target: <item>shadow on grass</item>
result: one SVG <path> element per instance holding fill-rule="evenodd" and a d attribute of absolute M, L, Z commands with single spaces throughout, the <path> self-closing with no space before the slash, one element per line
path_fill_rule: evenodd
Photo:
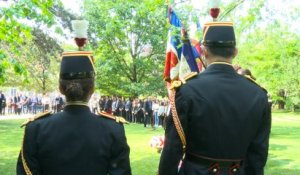
<path fill-rule="evenodd" d="M 268 159 L 267 165 L 265 169 L 265 174 L 268 175 L 298 175 L 300 174 L 300 170 L 299 167 L 289 168 L 286 167 L 291 163 L 294 162 L 293 160 L 289 159 L 283 159 L 271 154 Z"/>
<path fill-rule="evenodd" d="M 273 155 L 275 154 L 270 154 L 268 158 L 268 160 L 267 167 L 271 169 L 275 168 L 279 169 L 283 169 L 286 166 L 293 162 L 293 160 L 291 159 L 286 159 L 278 158 L 280 157 Z"/>
<path fill-rule="evenodd" d="M 19 148 L 18 150 L 10 151 L 1 151 L 0 154 L 0 174 L 3 175 L 14 175 L 16 174 L 15 169 L 19 152 Z"/>
<path fill-rule="evenodd" d="M 144 157 L 141 159 L 133 161 L 131 161 L 132 173 L 134 175 L 143 175 L 141 174 L 148 175 L 153 175 L 157 174 L 158 169 L 159 159 L 152 157 L 151 157 L 147 156 L 149 157 Z M 153 163 L 154 162 L 156 163 Z"/>
<path fill-rule="evenodd" d="M 292 159 L 291 158 L 290 160 L 288 155 L 284 156 L 277 155 L 278 152 L 285 152 L 289 150 L 290 149 L 289 145 L 279 144 L 270 144 L 270 148 L 269 153 L 267 164 L 265 170 L 265 174 L 268 175 L 299 175 L 300 173 L 300 167 L 298 166 L 294 166 L 292 165 L 297 165 L 297 161 Z M 298 127 L 294 127 L 288 128 L 286 129 L 288 130 L 282 129 L 286 127 L 280 127 L 279 131 L 283 131 L 276 135 L 280 138 L 284 138 L 295 139 L 300 136 L 293 134 L 292 134 L 294 130 L 299 130 Z"/>
<path fill-rule="evenodd" d="M 300 169 L 274 169 L 266 171 L 265 170 L 265 175 L 299 175 L 300 173 Z"/>
<path fill-rule="evenodd" d="M 26 121 L 24 120 L 18 120 L 14 121 L 10 120 L 2 120 L 0 123 L 1 123 L 0 128 L 1 129 L 6 129 L 4 130 L 8 129 L 17 128 L 15 127 L 19 125 L 20 126 L 22 122 Z M 16 127 L 19 128 L 21 127 Z"/>
<path fill-rule="evenodd" d="M 273 126 L 271 130 L 271 137 L 274 138 L 289 138 L 300 139 L 300 134 L 299 136 L 300 130 L 300 126 Z"/>
<path fill-rule="evenodd" d="M 157 128 L 153 128 L 149 126 L 145 127 L 144 128 L 143 124 L 138 124 L 132 123 L 134 124 L 125 125 L 126 133 L 129 132 L 130 132 L 131 135 L 135 135 L 148 134 L 154 135 L 155 134 L 160 135 L 164 134 L 164 132 L 163 128 L 159 127 Z"/>
<path fill-rule="evenodd" d="M 295 164 L 295 160 L 284 158 L 277 156 L 274 154 L 270 153 L 268 157 L 268 160 L 267 165 L 265 169 L 265 174 L 268 175 L 298 175 L 300 174 L 300 170 L 299 167 L 289 168 L 288 167 L 292 165 L 290 164 Z M 270 144 L 270 152 L 275 151 L 281 151 L 289 149 L 287 145 L 272 144 L 271 146 Z"/>
<path fill-rule="evenodd" d="M 278 151 L 276 150 L 280 151 L 288 149 L 288 146 L 286 145 L 272 144 L 270 146 L 270 151 L 276 151 L 274 150 Z"/>

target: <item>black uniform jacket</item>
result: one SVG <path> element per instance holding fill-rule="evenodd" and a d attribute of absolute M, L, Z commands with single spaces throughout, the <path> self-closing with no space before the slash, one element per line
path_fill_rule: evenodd
<path fill-rule="evenodd" d="M 178 89 L 176 95 L 176 108 L 184 130 L 186 135 L 187 144 L 186 153 L 214 159 L 226 159 L 243 160 L 241 168 L 236 174 L 257 175 L 262 175 L 267 158 L 268 152 L 268 146 L 271 123 L 271 114 L 266 93 L 261 87 L 235 72 L 231 65 L 221 64 L 211 64 L 205 71 L 189 81 Z M 165 146 L 162 153 L 159 168 L 159 175 L 173 175 L 178 174 L 178 164 L 183 155 L 182 144 L 176 131 L 172 117 L 169 117 L 167 122 Z M 209 165 L 203 165 L 185 159 L 179 172 L 180 175 L 208 175 Z M 226 169 L 219 174 L 229 174 Z"/>
<path fill-rule="evenodd" d="M 33 175 L 116 175 L 130 175 L 131 173 L 129 158 L 129 147 L 126 140 L 123 124 L 117 123 L 113 120 L 93 114 L 87 106 L 70 105 L 65 107 L 63 112 L 39 119 L 27 124 L 24 137 L 23 150 L 24 160 L 22 163 L 21 152 L 17 164 L 17 174 L 20 175 L 26 174 L 24 170 L 24 163 L 26 163 Z"/>

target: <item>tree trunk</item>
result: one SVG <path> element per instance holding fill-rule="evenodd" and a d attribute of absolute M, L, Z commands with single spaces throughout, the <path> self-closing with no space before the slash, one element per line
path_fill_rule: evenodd
<path fill-rule="evenodd" d="M 279 100 L 278 101 L 278 109 L 285 109 L 285 97 L 286 99 L 285 95 L 285 91 L 286 90 L 283 89 L 279 90 L 278 95 L 279 97 L 283 97 Z"/>
<path fill-rule="evenodd" d="M 285 105 L 284 101 L 280 100 L 279 102 L 278 100 L 278 109 L 283 109 L 281 110 L 285 109 Z"/>
<path fill-rule="evenodd" d="M 42 77 L 42 92 L 44 96 L 46 93 L 46 80 L 45 71 L 43 68 Z"/>
<path fill-rule="evenodd" d="M 134 63 L 133 68 L 132 79 L 134 83 L 137 83 L 137 69 L 135 64 Z"/>

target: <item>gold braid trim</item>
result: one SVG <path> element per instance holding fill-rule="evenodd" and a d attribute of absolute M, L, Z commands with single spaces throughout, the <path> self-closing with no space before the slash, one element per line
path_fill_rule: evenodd
<path fill-rule="evenodd" d="M 259 87 L 264 91 L 267 92 L 267 90 L 263 87 L 258 84 L 251 76 L 247 75 L 240 75 L 242 76 L 249 80 L 251 82 L 255 84 Z"/>
<path fill-rule="evenodd" d="M 128 120 L 127 122 L 123 117 L 114 116 L 105 112 L 98 112 L 100 116 L 114 120 L 118 123 L 129 124 Z"/>
<path fill-rule="evenodd" d="M 170 103 L 171 107 L 172 116 L 176 130 L 179 136 L 183 146 L 183 151 L 185 154 L 186 144 L 186 139 L 185 134 L 180 121 L 178 115 L 176 108 L 175 102 L 175 98 L 176 92 L 173 88 L 171 91 L 170 99 Z"/>
<path fill-rule="evenodd" d="M 24 156 L 24 151 L 23 151 L 25 136 L 25 129 L 24 131 L 23 142 L 22 143 L 21 156 L 22 162 L 26 175 L 32 175 L 31 171 L 27 164 L 26 160 Z"/>
<path fill-rule="evenodd" d="M 46 111 L 46 112 L 38 114 L 34 117 L 33 118 L 29 118 L 23 123 L 22 124 L 20 127 L 21 127 L 21 128 L 25 126 L 29 123 L 38 119 L 41 118 L 48 116 L 49 114 L 53 114 L 52 113 L 51 111 Z"/>

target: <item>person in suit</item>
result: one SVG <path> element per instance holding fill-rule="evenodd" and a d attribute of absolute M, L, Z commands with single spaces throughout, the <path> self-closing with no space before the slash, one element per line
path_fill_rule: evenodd
<path fill-rule="evenodd" d="M 267 161 L 271 123 L 271 111 L 268 102 L 267 92 L 253 81 L 241 75 L 237 74 L 232 65 L 232 60 L 237 54 L 236 43 L 233 25 L 231 22 L 212 22 L 205 24 L 204 29 L 203 43 L 204 47 L 204 54 L 208 67 L 203 73 L 190 75 L 185 84 L 181 82 L 177 82 L 172 85 L 177 92 L 171 96 L 172 115 L 168 117 L 165 135 L 165 143 L 160 160 L 159 171 L 159 175 L 206 175 L 210 174 L 223 175 L 264 175 L 264 167 Z M 181 159 L 182 163 L 178 169 Z"/>
<path fill-rule="evenodd" d="M 79 51 L 77 52 L 65 52 L 62 59 L 60 71 L 59 86 L 60 91 L 66 98 L 66 103 L 63 111 L 53 114 L 49 112 L 37 116 L 33 119 L 25 123 L 24 140 L 17 164 L 17 175 L 81 175 L 85 174 L 90 175 L 131 175 L 129 156 L 130 151 L 127 142 L 123 125 L 124 119 L 104 113 L 97 115 L 91 112 L 88 103 L 94 91 L 95 81 L 95 72 L 90 52 Z"/>
<path fill-rule="evenodd" d="M 109 114 L 112 114 L 112 99 L 109 95 L 106 99 L 104 107 L 104 111 Z"/>
<path fill-rule="evenodd" d="M 105 96 L 101 96 L 98 103 L 99 104 L 99 108 L 101 108 L 98 110 L 103 111 L 104 111 L 105 103 L 105 102 L 106 97 Z"/>
<path fill-rule="evenodd" d="M 138 99 L 138 104 L 137 119 L 138 123 L 144 123 L 144 110 L 143 112 L 144 101 L 140 99 Z"/>
<path fill-rule="evenodd" d="M 5 114 L 6 100 L 5 96 L 2 92 L 1 90 L 0 93 L 0 115 L 4 114 L 3 115 Z"/>
<path fill-rule="evenodd" d="M 56 112 L 61 112 L 62 108 L 63 110 L 64 101 L 61 95 L 59 95 L 55 98 L 56 106 Z"/>
<path fill-rule="evenodd" d="M 125 104 L 126 118 L 127 121 L 132 122 L 133 122 L 132 119 L 132 102 L 131 98 L 128 98 Z"/>
<path fill-rule="evenodd" d="M 150 124 L 153 129 L 154 124 L 153 126 L 153 118 L 152 120 L 153 116 L 152 103 L 152 101 L 150 97 L 148 97 L 146 101 L 144 103 L 144 127 L 147 127 L 147 124 Z"/>
<path fill-rule="evenodd" d="M 115 107 L 116 108 L 115 115 L 117 116 L 121 116 L 121 108 L 122 104 L 121 97 L 116 96 L 116 100 Z"/>

